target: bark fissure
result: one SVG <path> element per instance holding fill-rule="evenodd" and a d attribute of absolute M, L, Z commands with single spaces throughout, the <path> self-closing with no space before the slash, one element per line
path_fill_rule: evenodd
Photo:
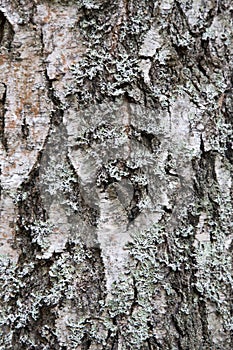
<path fill-rule="evenodd" d="M 6 107 L 5 107 L 7 92 L 7 86 L 5 83 L 1 83 L 1 94 L 0 105 L 1 121 L 0 134 L 0 138 L 3 146 L 6 152 L 7 152 L 7 139 L 5 135 L 5 117 Z"/>

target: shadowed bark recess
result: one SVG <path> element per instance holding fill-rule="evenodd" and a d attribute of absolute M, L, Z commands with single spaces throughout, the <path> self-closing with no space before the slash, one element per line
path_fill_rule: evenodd
<path fill-rule="evenodd" d="M 31 0 L 0 0 L 0 145 L 1 167 L 0 211 L 0 350 L 232 350 L 232 344 L 232 147 L 233 35 L 232 24 L 233 6 L 230 0 L 215 1 L 143 0 Z"/>

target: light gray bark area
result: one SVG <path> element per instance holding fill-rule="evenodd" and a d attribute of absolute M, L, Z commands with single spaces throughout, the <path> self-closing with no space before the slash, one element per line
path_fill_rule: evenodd
<path fill-rule="evenodd" d="M 233 113 L 232 82 L 233 34 L 232 25 L 233 7 L 230 0 L 212 1 L 93 0 L 68 1 L 44 0 L 0 0 L 0 154 L 1 158 L 0 247 L 0 350 L 129 350 L 208 350 L 232 349 L 232 141 L 232 117 Z"/>

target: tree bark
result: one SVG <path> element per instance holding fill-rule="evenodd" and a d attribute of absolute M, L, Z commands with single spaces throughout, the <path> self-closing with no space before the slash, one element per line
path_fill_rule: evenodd
<path fill-rule="evenodd" d="M 213 1 L 91 0 L 0 0 L 0 134 L 1 142 L 0 303 L 0 350 L 74 350 L 129 350 L 177 350 L 230 350 L 232 346 L 232 131 L 232 82 L 233 35 L 232 24 L 233 7 L 230 0 Z"/>

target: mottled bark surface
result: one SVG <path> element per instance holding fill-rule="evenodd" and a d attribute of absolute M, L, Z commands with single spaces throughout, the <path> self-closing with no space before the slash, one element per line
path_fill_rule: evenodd
<path fill-rule="evenodd" d="M 43 0 L 0 0 L 0 121 L 1 189 L 0 255 L 0 350 L 102 349 L 107 350 L 177 350 L 232 350 L 232 121 L 233 105 L 232 100 L 233 6 L 230 0 L 210 1 L 92 0 L 69 1 Z"/>

